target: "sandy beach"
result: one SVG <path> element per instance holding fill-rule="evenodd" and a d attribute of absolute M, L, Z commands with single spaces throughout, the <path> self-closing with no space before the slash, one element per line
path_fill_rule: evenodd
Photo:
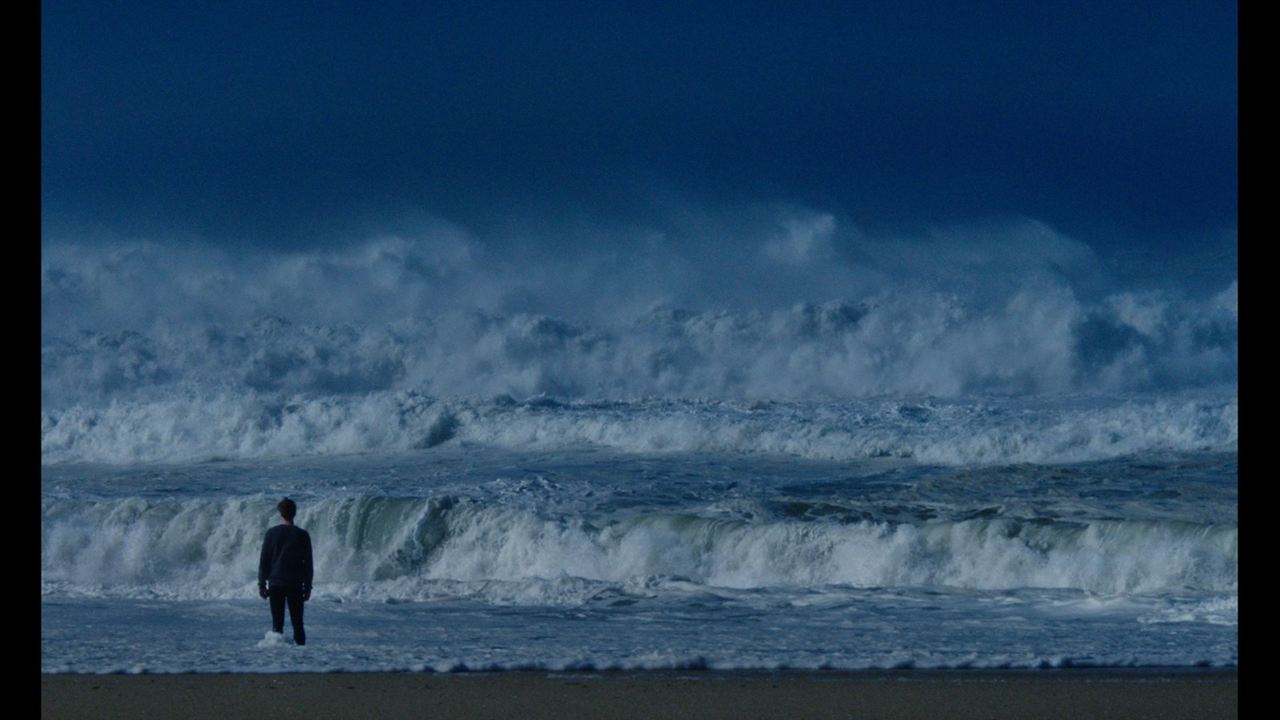
<path fill-rule="evenodd" d="M 1232 718 L 1238 716 L 1238 676 L 1236 672 L 1122 671 L 1065 670 L 1020 672 L 956 671 L 911 671 L 864 673 L 729 673 L 695 672 L 629 673 L 562 673 L 528 672 L 453 674 L 394 673 L 115 675 L 41 675 L 42 718 L 191 718 L 270 717 L 274 719 L 379 718 L 949 718 L 953 720 L 1004 718 L 1158 718 L 1162 720 Z"/>

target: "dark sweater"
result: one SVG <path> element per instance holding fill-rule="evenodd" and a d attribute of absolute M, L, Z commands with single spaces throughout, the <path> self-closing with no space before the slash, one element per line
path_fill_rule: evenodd
<path fill-rule="evenodd" d="M 274 587 L 299 587 L 305 591 L 311 589 L 313 576 L 312 549 L 310 537 L 307 532 L 295 526 L 282 524 L 271 528 L 266 535 L 261 552 L 258 576 L 259 586 L 269 583 Z"/>

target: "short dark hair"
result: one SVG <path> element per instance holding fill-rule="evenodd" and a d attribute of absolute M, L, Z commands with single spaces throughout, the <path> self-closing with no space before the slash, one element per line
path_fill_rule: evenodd
<path fill-rule="evenodd" d="M 281 516 L 287 520 L 291 520 L 295 517 L 297 507 L 295 502 L 286 496 L 278 503 L 277 508 Z"/>

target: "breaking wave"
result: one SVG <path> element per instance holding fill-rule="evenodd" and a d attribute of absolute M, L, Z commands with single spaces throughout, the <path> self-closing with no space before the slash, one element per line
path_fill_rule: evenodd
<path fill-rule="evenodd" d="M 235 258 L 201 247 L 52 245 L 46 248 L 42 287 L 42 456 L 46 462 L 113 462 L 319 454 L 427 447 L 457 440 L 543 447 L 588 443 L 633 450 L 708 449 L 834 458 L 892 455 L 942 462 L 1027 461 L 1092 458 L 1156 448 L 1234 447 L 1237 340 L 1236 284 L 1203 299 L 1149 289 L 1080 295 L 1073 281 L 1035 264 L 1085 263 L 1088 250 L 1040 229 L 1024 240 L 1050 254 L 1007 267 L 1020 239 L 978 245 L 987 260 L 960 262 L 962 250 L 948 249 L 963 274 L 923 284 L 902 267 L 867 281 L 837 280 L 850 265 L 830 269 L 812 290 L 835 300 L 795 302 L 816 259 L 767 237 L 738 286 L 770 288 L 756 305 L 697 298 L 692 310 L 663 300 L 665 276 L 641 267 L 625 274 L 627 293 L 602 294 L 598 308 L 579 299 L 583 277 L 560 282 L 555 266 L 519 269 L 479 254 L 465 239 L 382 240 L 339 251 Z M 1044 412 L 1032 405 L 1018 421 L 998 398 L 1132 398 Z M 795 273 L 795 285 L 779 291 L 766 280 L 783 271 Z M 949 245 L 937 243 L 913 250 L 923 258 Z M 831 235 L 830 221 L 815 222 L 813 233 Z"/>
<path fill-rule="evenodd" d="M 908 523 L 802 521 L 778 517 L 750 521 L 672 512 L 618 517 L 547 517 L 518 508 L 447 496 L 428 499 L 371 497 L 333 498 L 313 502 L 300 520 L 316 539 L 316 563 L 325 579 L 317 592 L 366 600 L 419 600 L 441 595 L 478 594 L 491 601 L 545 605 L 582 601 L 603 591 L 647 594 L 703 588 L 933 587 L 969 589 L 1064 588 L 1102 594 L 1153 593 L 1170 590 L 1235 593 L 1237 582 L 1237 530 L 1234 523 L 1212 524 L 1125 520 L 1059 521 L 996 516 Z M 260 498 L 171 501 L 133 499 L 93 502 L 46 499 L 42 510 L 42 578 L 47 590 L 138 597 L 240 597 L 251 591 L 262 530 L 270 523 Z"/>
<path fill-rule="evenodd" d="M 46 332 L 42 348 L 42 388 L 45 404 L 58 407 L 167 396 L 188 388 L 315 395 L 348 395 L 382 391 L 414 390 L 443 397 L 552 396 L 588 399 L 681 398 L 803 400 L 843 400 L 890 395 L 955 397 L 973 394 L 1126 393 L 1231 386 L 1235 383 L 1236 335 L 1234 314 L 1216 306 L 1170 307 L 1153 298 L 1112 298 L 1115 307 L 1087 307 L 1062 288 L 1016 294 L 999 307 L 972 307 L 954 296 L 900 297 L 800 305 L 772 312 L 696 312 L 662 308 L 608 325 L 580 323 L 545 315 L 493 315 L 474 311 L 409 318 L 383 324 L 301 324 L 268 315 L 241 326 L 162 323 L 148 330 Z"/>
<path fill-rule="evenodd" d="M 1096 460 L 1140 453 L 1235 450 L 1239 411 L 1233 399 L 1078 400 L 1041 403 L 997 398 L 986 401 L 886 400 L 821 403 L 681 401 L 560 401 L 550 398 L 447 401 L 414 393 L 381 392 L 362 395 L 283 400 L 272 396 L 176 397 L 146 402 L 116 402 L 104 408 L 76 407 L 42 414 L 42 456 L 45 462 L 167 462 L 423 450 L 446 443 L 474 443 L 516 449 L 558 449 L 591 446 L 636 453 L 701 451 L 842 460 L 897 456 L 935 464 L 1054 463 Z"/>

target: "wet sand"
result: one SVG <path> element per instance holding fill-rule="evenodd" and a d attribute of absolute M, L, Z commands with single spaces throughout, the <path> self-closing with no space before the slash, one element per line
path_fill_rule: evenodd
<path fill-rule="evenodd" d="M 563 719 L 582 718 L 947 718 L 953 720 L 1007 718 L 1158 718 L 1162 720 L 1232 718 L 1238 716 L 1238 676 L 1235 671 L 1073 670 L 992 672 L 950 671 L 723 673 L 705 671 L 636 673 L 569 673 L 523 672 L 446 674 L 394 673 L 119 675 L 41 675 L 42 718 L 217 718 L 323 719 L 328 718 L 531 718 Z"/>

